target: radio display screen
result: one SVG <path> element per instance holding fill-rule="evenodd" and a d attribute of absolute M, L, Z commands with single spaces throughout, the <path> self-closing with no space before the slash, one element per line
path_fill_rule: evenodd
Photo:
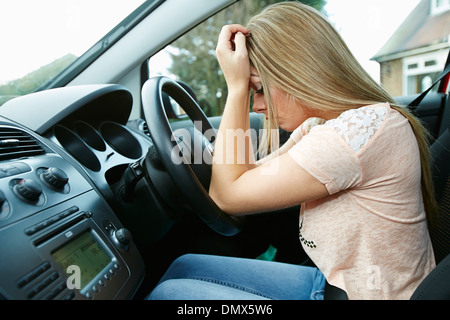
<path fill-rule="evenodd" d="M 70 266 L 75 266 L 80 272 L 80 290 L 82 289 L 100 273 L 105 267 L 109 265 L 111 261 L 111 257 L 93 235 L 90 231 L 86 231 L 65 244 L 51 254 L 56 263 L 66 272 L 69 277 L 73 273 L 68 271 Z"/>

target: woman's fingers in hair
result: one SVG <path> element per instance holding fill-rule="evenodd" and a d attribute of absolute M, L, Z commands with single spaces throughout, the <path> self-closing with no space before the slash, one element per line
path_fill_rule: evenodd
<path fill-rule="evenodd" d="M 221 33 L 220 33 L 216 51 L 217 58 L 226 80 L 229 91 L 233 91 L 233 89 L 237 89 L 241 90 L 243 88 L 248 89 L 250 81 L 250 64 L 246 44 L 246 35 L 250 32 L 246 28 L 240 25 L 228 25 L 223 27 Z"/>
<path fill-rule="evenodd" d="M 246 38 L 244 34 L 240 32 L 238 32 L 235 34 L 234 41 L 234 51 L 237 53 L 241 53 L 245 55 L 246 56 L 248 55 L 246 45 Z"/>
<path fill-rule="evenodd" d="M 238 24 L 234 24 L 230 25 L 227 25 L 223 26 L 221 31 L 219 35 L 218 46 L 224 45 L 230 50 L 234 50 L 234 44 L 236 36 L 236 34 L 240 32 L 240 33 L 244 35 L 248 35 L 249 34 L 249 30 L 243 26 Z"/>

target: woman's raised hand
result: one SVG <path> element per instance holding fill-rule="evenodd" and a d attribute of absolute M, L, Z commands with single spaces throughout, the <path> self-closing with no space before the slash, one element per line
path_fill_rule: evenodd
<path fill-rule="evenodd" d="M 241 25 L 237 24 L 227 25 L 223 27 L 219 36 L 216 51 L 216 55 L 226 80 L 229 91 L 243 89 L 248 90 L 250 78 L 250 64 L 246 44 L 246 38 L 249 34 L 249 30 Z"/>

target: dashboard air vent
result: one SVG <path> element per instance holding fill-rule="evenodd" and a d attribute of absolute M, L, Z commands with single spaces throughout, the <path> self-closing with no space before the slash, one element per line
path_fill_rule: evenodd
<path fill-rule="evenodd" d="M 42 154 L 46 151 L 37 142 L 34 138 L 22 130 L 8 127 L 0 127 L 0 161 L 11 159 L 14 159 L 22 157 L 27 157 Z"/>

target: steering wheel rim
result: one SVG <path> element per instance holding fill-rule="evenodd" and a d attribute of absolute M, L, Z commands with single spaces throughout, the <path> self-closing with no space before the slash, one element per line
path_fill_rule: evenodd
<path fill-rule="evenodd" d="M 175 163 L 172 158 L 172 153 L 183 155 L 177 140 L 171 127 L 164 107 L 163 98 L 163 92 L 167 94 L 175 100 L 184 110 L 188 116 L 194 123 L 201 120 L 201 128 L 199 128 L 203 134 L 208 130 L 214 129 L 204 113 L 193 98 L 188 94 L 186 90 L 175 81 L 165 76 L 159 76 L 151 78 L 145 82 L 142 91 L 142 101 L 144 117 L 147 123 L 154 146 L 163 164 L 173 181 L 184 195 L 189 202 L 192 208 L 197 214 L 203 222 L 207 224 L 212 230 L 222 235 L 231 236 L 235 235 L 241 231 L 244 220 L 242 217 L 232 217 L 221 210 L 209 196 L 209 194 L 195 174 L 185 156 L 182 157 L 183 161 L 179 164 Z M 209 165 L 202 161 L 202 166 Z M 213 152 L 208 147 L 208 152 Z M 210 142 L 209 137 L 205 137 Z"/>

